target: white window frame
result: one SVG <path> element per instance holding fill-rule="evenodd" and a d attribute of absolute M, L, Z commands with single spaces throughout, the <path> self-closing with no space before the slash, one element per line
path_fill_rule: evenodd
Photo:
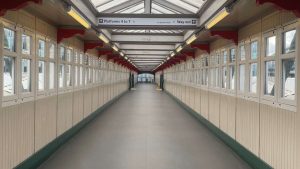
<path fill-rule="evenodd" d="M 20 74 L 20 79 L 16 81 L 19 82 L 17 81 L 21 82 L 16 86 L 19 86 L 20 93 L 20 97 L 22 100 L 22 101 L 26 100 L 27 101 L 34 100 L 35 86 L 35 46 L 35 36 L 34 31 L 27 29 L 23 28 L 23 29 L 21 28 L 19 36 L 20 38 L 21 39 L 17 38 L 21 44 L 20 47 L 20 66 L 19 64 L 20 70 L 17 71 L 17 74 Z M 29 92 L 23 93 L 21 90 L 22 85 L 21 62 L 22 59 L 29 59 L 30 61 L 30 70 L 31 82 L 30 80 L 31 87 L 31 91 Z M 30 53 L 29 55 L 25 54 L 22 53 L 22 33 L 31 37 L 30 44 Z"/>
<path fill-rule="evenodd" d="M 237 96 L 240 97 L 244 98 L 246 97 L 249 84 L 248 79 L 249 79 L 248 77 L 250 73 L 247 73 L 248 66 L 247 61 L 247 53 L 249 53 L 249 47 L 248 49 L 249 43 L 249 41 L 245 40 L 238 42 L 237 56 L 236 61 L 237 59 Z M 245 78 L 244 85 L 244 91 L 241 91 L 240 88 L 240 77 L 241 79 L 240 70 L 240 66 L 243 65 L 244 65 L 245 69 L 245 75 L 244 80 Z M 243 45 L 245 49 L 245 60 L 241 60 L 241 54 L 240 50 Z"/>
<path fill-rule="evenodd" d="M 37 34 L 36 37 L 36 56 L 36 87 L 36 91 L 37 99 L 39 99 L 47 96 L 47 91 L 48 93 L 47 87 L 48 82 L 47 75 L 48 75 L 47 68 L 47 41 L 46 36 L 39 34 Z M 45 62 L 44 63 L 45 70 L 44 79 L 44 90 L 40 91 L 39 88 L 39 61 Z M 38 54 L 38 49 L 39 41 L 41 40 L 45 42 L 45 56 L 43 57 L 39 57 Z"/>
<path fill-rule="evenodd" d="M 231 45 L 228 47 L 228 51 L 227 58 L 228 56 L 227 63 L 227 79 L 228 83 L 227 88 L 227 93 L 231 95 L 235 95 L 237 90 L 237 62 L 238 54 L 238 50 L 236 45 Z M 234 78 L 234 89 L 231 89 L 231 84 L 230 79 L 231 81 L 231 76 L 230 67 L 233 66 L 234 66 L 235 75 Z M 231 52 L 232 49 L 234 49 L 235 53 L 235 58 L 234 62 L 230 62 Z"/>
<path fill-rule="evenodd" d="M 46 48 L 47 64 L 47 83 L 48 95 L 51 96 L 56 95 L 57 93 L 57 89 L 58 85 L 57 80 L 58 82 L 58 66 L 57 61 L 58 57 L 57 53 L 58 53 L 57 43 L 53 39 L 47 38 L 46 44 Z M 50 89 L 50 63 L 54 63 L 54 88 L 52 89 Z M 54 58 L 50 58 L 50 47 L 52 43 L 54 46 Z"/>

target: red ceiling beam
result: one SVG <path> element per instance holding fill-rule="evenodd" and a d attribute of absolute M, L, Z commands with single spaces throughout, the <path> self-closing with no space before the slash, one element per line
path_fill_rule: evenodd
<path fill-rule="evenodd" d="M 256 3 L 259 5 L 261 5 L 265 3 L 271 3 L 275 5 L 277 7 L 281 9 L 282 9 L 286 10 L 291 11 L 299 18 L 300 18 L 300 4 L 299 0 L 256 0 Z"/>
<path fill-rule="evenodd" d="M 237 46 L 238 42 L 238 31 L 234 31 L 236 30 L 232 31 L 231 30 L 229 31 L 212 31 L 210 32 L 212 36 L 219 36 L 225 39 L 232 40 Z"/>
<path fill-rule="evenodd" d="M 195 58 L 195 52 L 193 51 L 182 51 L 181 53 L 186 56 L 189 56 Z"/>
<path fill-rule="evenodd" d="M 9 10 L 18 10 L 30 4 L 31 2 L 37 4 L 42 4 L 42 0 L 8 0 L 1 2 L 0 9 L 0 16 L 6 15 L 4 14 Z"/>
<path fill-rule="evenodd" d="M 195 48 L 205 51 L 209 54 L 210 54 L 210 45 L 208 44 L 191 44 L 190 46 L 193 48 Z"/>
<path fill-rule="evenodd" d="M 72 37 L 79 34 L 80 35 L 84 35 L 85 31 L 84 29 L 74 28 L 58 28 L 57 33 L 57 43 L 60 43 L 63 39 Z"/>
<path fill-rule="evenodd" d="M 99 50 L 98 55 L 99 53 L 99 56 L 105 55 L 109 55 L 113 54 L 113 51 L 111 50 Z"/>
<path fill-rule="evenodd" d="M 118 57 L 120 56 L 116 54 L 110 54 L 112 55 L 107 55 L 107 61 L 112 60 L 113 60 Z"/>
<path fill-rule="evenodd" d="M 96 48 L 97 47 L 102 47 L 103 45 L 103 43 L 98 41 L 90 42 L 86 42 L 85 40 L 84 45 L 84 53 L 88 52 L 87 51 L 87 50 Z"/>

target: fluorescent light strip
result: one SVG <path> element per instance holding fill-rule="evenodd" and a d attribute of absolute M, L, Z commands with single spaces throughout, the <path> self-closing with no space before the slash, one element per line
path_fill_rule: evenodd
<path fill-rule="evenodd" d="M 228 8 L 225 8 L 223 9 L 219 12 L 211 19 L 207 22 L 205 26 L 207 28 L 205 29 L 209 29 L 211 28 L 221 21 L 222 20 L 227 16 L 229 15 L 229 13 L 227 9 Z"/>
<path fill-rule="evenodd" d="M 176 49 L 176 52 L 180 52 L 183 48 L 181 45 Z"/>
<path fill-rule="evenodd" d="M 191 36 L 191 38 L 190 36 L 186 42 L 187 45 L 191 44 L 191 43 L 197 39 L 197 36 L 195 34 Z"/>
<path fill-rule="evenodd" d="M 119 48 L 118 50 L 117 46 L 113 45 L 112 48 L 116 51 L 118 52 Z"/>
<path fill-rule="evenodd" d="M 83 26 L 88 29 L 89 29 L 91 28 L 91 24 L 81 15 L 80 16 L 79 12 L 72 7 L 70 7 L 70 9 L 66 12 L 72 17 Z"/>
<path fill-rule="evenodd" d="M 109 43 L 109 40 L 104 34 L 100 33 L 98 37 L 100 38 L 98 39 L 100 39 L 105 43 Z"/>

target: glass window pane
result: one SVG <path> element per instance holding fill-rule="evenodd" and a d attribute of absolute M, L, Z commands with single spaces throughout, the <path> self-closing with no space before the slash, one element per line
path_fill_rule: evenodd
<path fill-rule="evenodd" d="M 235 52 L 236 53 L 235 50 L 236 49 L 230 49 L 230 63 L 236 62 L 235 61 L 235 54 L 236 56 Z"/>
<path fill-rule="evenodd" d="M 246 55 L 245 46 L 243 45 L 241 46 L 240 47 L 240 60 L 242 61 L 246 60 Z"/>
<path fill-rule="evenodd" d="M 244 65 L 240 65 L 239 68 L 239 90 L 241 91 L 245 91 L 245 75 L 246 77 L 245 70 L 245 65 L 243 64 Z"/>
<path fill-rule="evenodd" d="M 223 51 L 223 64 L 226 64 L 227 62 L 227 51 Z"/>
<path fill-rule="evenodd" d="M 7 49 L 8 51 L 15 52 L 15 31 L 14 31 L 10 29 L 4 28 L 4 49 Z"/>
<path fill-rule="evenodd" d="M 31 51 L 31 37 L 27 35 L 23 34 L 22 35 L 22 54 L 25 54 L 30 55 Z"/>
<path fill-rule="evenodd" d="M 39 40 L 38 43 L 38 56 L 41 57 L 45 57 L 45 41 L 43 40 Z"/>
<path fill-rule="evenodd" d="M 80 69 L 79 72 L 79 82 L 81 86 L 83 83 L 83 68 L 82 67 L 78 68 Z"/>
<path fill-rule="evenodd" d="M 252 63 L 250 66 L 250 83 L 249 85 L 251 94 L 252 93 L 257 93 L 257 77 L 258 73 L 257 70 L 258 72 L 257 68 L 258 70 L 257 65 L 257 63 Z"/>
<path fill-rule="evenodd" d="M 288 53 L 295 52 L 296 46 L 296 30 L 292 30 L 284 33 L 283 44 L 283 52 L 284 54 Z"/>
<path fill-rule="evenodd" d="M 55 48 L 54 44 L 51 43 L 49 47 L 49 57 L 50 59 L 54 59 L 55 57 Z"/>
<path fill-rule="evenodd" d="M 66 82 L 68 87 L 72 86 L 71 75 L 71 65 L 67 65 L 66 70 Z"/>
<path fill-rule="evenodd" d="M 222 88 L 226 88 L 227 86 L 227 68 L 225 67 L 223 67 L 222 72 Z"/>
<path fill-rule="evenodd" d="M 215 68 L 215 87 L 219 87 L 219 68 Z"/>
<path fill-rule="evenodd" d="M 252 60 L 257 59 L 258 55 L 258 43 L 259 42 L 255 41 L 251 43 L 251 58 Z"/>
<path fill-rule="evenodd" d="M 294 100 L 295 98 L 295 90 L 296 90 L 295 86 L 296 82 L 295 69 L 295 59 L 285 59 L 287 60 L 282 60 L 282 97 L 285 99 Z"/>
<path fill-rule="evenodd" d="M 267 39 L 266 54 L 267 57 L 271 56 L 275 56 L 276 52 L 276 36 L 271 36 L 273 37 L 268 37 Z"/>
<path fill-rule="evenodd" d="M 229 67 L 230 69 L 230 81 L 229 86 L 230 84 L 230 89 L 233 90 L 235 89 L 235 66 L 231 66 Z"/>
<path fill-rule="evenodd" d="M 60 59 L 63 61 L 67 60 L 66 59 L 65 52 L 65 48 L 64 47 L 60 47 Z"/>
<path fill-rule="evenodd" d="M 78 66 L 75 66 L 74 69 L 75 69 L 74 72 L 74 86 L 78 86 Z"/>
<path fill-rule="evenodd" d="M 64 64 L 60 64 L 59 67 L 58 77 L 59 83 L 59 88 L 63 88 L 64 86 L 64 71 L 65 73 L 64 68 Z"/>
<path fill-rule="evenodd" d="M 265 62 L 265 81 L 264 94 L 267 95 L 274 96 L 275 90 L 275 61 L 269 61 Z"/>
<path fill-rule="evenodd" d="M 72 50 L 68 49 L 66 51 L 66 58 L 68 62 L 71 62 L 71 51 Z"/>
<path fill-rule="evenodd" d="M 31 92 L 31 60 L 29 59 L 22 59 L 21 64 L 21 70 L 22 86 L 21 91 L 24 92 Z"/>
<path fill-rule="evenodd" d="M 88 81 L 88 68 L 85 68 L 85 85 L 87 85 Z"/>
<path fill-rule="evenodd" d="M 49 89 L 54 89 L 55 87 L 55 63 L 54 62 L 50 62 L 49 65 Z"/>
<path fill-rule="evenodd" d="M 4 56 L 3 59 L 3 96 L 10 96 L 15 94 L 15 62 L 15 58 L 6 56 Z"/>
<path fill-rule="evenodd" d="M 38 90 L 41 91 L 45 90 L 45 62 L 43 61 L 39 61 L 38 64 Z"/>

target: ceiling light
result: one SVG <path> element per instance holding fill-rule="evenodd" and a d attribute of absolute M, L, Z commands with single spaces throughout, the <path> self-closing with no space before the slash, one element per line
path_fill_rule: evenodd
<path fill-rule="evenodd" d="M 183 48 L 181 45 L 176 49 L 176 52 L 180 52 Z"/>
<path fill-rule="evenodd" d="M 128 60 L 128 59 L 125 55 L 125 59 Z"/>
<path fill-rule="evenodd" d="M 105 43 L 109 43 L 109 39 L 103 34 L 101 32 L 101 35 L 100 33 L 98 37 Z"/>
<path fill-rule="evenodd" d="M 169 58 L 171 57 L 167 57 L 167 60 L 171 59 Z"/>
<path fill-rule="evenodd" d="M 190 44 L 197 39 L 197 36 L 195 34 L 193 35 L 187 39 L 186 44 L 190 45 L 188 44 Z"/>
<path fill-rule="evenodd" d="M 91 24 L 81 15 L 80 16 L 79 12 L 72 7 L 71 6 L 67 12 L 71 17 L 72 17 L 83 26 L 88 29 L 91 28 Z"/>
<path fill-rule="evenodd" d="M 115 51 L 119 51 L 118 50 L 117 46 L 113 45 L 112 47 Z"/>
<path fill-rule="evenodd" d="M 171 54 L 171 56 L 172 58 L 175 54 L 173 51 Z"/>
<path fill-rule="evenodd" d="M 120 52 L 120 54 L 123 58 L 124 57 L 124 53 L 122 52 Z"/>
<path fill-rule="evenodd" d="M 220 12 L 219 12 L 211 19 L 205 24 L 206 29 L 209 29 L 216 25 L 216 24 L 222 20 L 227 16 L 229 15 L 229 12 L 227 8 L 222 9 Z"/>

